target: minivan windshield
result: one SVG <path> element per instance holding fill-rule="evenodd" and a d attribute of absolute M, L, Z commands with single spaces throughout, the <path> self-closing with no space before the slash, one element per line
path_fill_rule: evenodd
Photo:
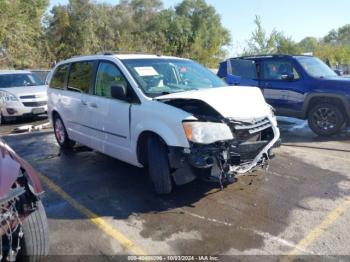
<path fill-rule="evenodd" d="M 337 76 L 337 75 L 329 66 L 319 59 L 315 57 L 299 57 L 295 58 L 297 59 L 307 73 L 313 77 L 320 78 Z"/>
<path fill-rule="evenodd" d="M 15 73 L 13 74 L 4 74 L 0 75 L 0 88 L 1 88 L 21 87 L 26 86 L 35 86 L 44 85 L 43 81 L 36 75 L 32 73 Z"/>
<path fill-rule="evenodd" d="M 226 84 L 212 72 L 199 64 L 190 60 L 176 59 L 170 59 L 161 58 L 157 59 L 127 59 L 121 60 L 146 94 L 152 97 L 164 94 L 211 88 L 226 86 Z"/>

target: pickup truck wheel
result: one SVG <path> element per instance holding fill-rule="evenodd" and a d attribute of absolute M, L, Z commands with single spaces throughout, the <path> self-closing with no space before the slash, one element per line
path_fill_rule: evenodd
<path fill-rule="evenodd" d="M 47 218 L 44 207 L 41 201 L 38 201 L 37 205 L 37 209 L 24 220 L 22 225 L 23 233 L 23 237 L 21 240 L 21 248 L 18 259 L 20 261 L 37 262 L 41 261 L 48 255 L 49 245 L 49 234 Z"/>
<path fill-rule="evenodd" d="M 151 136 L 147 141 L 148 169 L 151 181 L 153 185 L 155 192 L 160 195 L 165 194 L 169 194 L 172 190 L 172 183 L 169 164 L 167 148 L 165 144 L 159 138 L 155 136 Z"/>
<path fill-rule="evenodd" d="M 53 124 L 55 137 L 60 147 L 67 149 L 67 148 L 71 148 L 75 145 L 75 141 L 70 140 L 67 132 L 63 122 L 61 118 L 57 115 L 54 118 Z"/>
<path fill-rule="evenodd" d="M 316 105 L 309 111 L 308 118 L 309 127 L 318 135 L 323 136 L 330 136 L 336 134 L 341 131 L 345 123 L 345 118 L 339 107 L 330 103 L 322 103 Z"/>

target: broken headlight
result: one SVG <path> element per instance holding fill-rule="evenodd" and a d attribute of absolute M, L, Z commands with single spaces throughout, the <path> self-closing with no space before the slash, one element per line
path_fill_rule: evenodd
<path fill-rule="evenodd" d="M 234 137 L 230 129 L 227 125 L 223 123 L 207 122 L 184 122 L 183 125 L 186 136 L 188 140 L 195 143 L 206 144 L 210 144 L 219 141 L 232 140 Z"/>

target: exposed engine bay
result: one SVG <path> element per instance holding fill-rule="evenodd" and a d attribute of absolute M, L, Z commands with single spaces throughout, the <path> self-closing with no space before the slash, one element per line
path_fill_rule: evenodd
<path fill-rule="evenodd" d="M 31 193 L 26 177 L 22 174 L 20 174 L 17 180 L 11 188 L 6 196 L 0 199 L 0 230 L 1 234 L 0 245 L 0 261 L 5 258 L 5 261 L 15 261 L 21 249 L 21 242 L 24 235 L 22 225 L 23 220 L 34 211 L 36 210 L 37 197 Z"/>
<path fill-rule="evenodd" d="M 279 130 L 273 122 L 276 121 L 273 115 L 264 117 L 259 119 L 237 120 L 230 118 L 225 118 L 212 107 L 203 101 L 194 99 L 174 99 L 163 101 L 163 102 L 181 109 L 191 114 L 200 121 L 221 123 L 225 123 L 230 129 L 233 139 L 220 141 L 210 144 L 190 143 L 190 149 L 185 150 L 183 155 L 191 167 L 191 171 L 196 175 L 193 177 L 204 177 L 209 179 L 218 181 L 222 189 L 225 183 L 232 183 L 237 175 L 246 173 L 258 167 L 263 167 L 267 169 L 269 161 L 273 156 L 272 149 L 280 145 L 279 134 Z M 175 183 L 178 174 L 175 172 Z M 177 171 L 179 173 L 183 174 L 185 172 Z"/>

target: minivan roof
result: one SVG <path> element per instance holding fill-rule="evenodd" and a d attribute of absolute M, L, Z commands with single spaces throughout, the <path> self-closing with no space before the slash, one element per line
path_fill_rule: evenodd
<path fill-rule="evenodd" d="M 93 55 L 75 56 L 73 57 L 63 61 L 64 63 L 75 62 L 83 60 L 89 60 L 102 59 L 107 57 L 105 56 L 113 56 L 118 59 L 120 60 L 133 59 L 171 59 L 188 60 L 184 58 L 175 57 L 171 56 L 166 56 L 147 54 L 118 54 L 108 53 L 104 53 L 102 54 Z"/>

